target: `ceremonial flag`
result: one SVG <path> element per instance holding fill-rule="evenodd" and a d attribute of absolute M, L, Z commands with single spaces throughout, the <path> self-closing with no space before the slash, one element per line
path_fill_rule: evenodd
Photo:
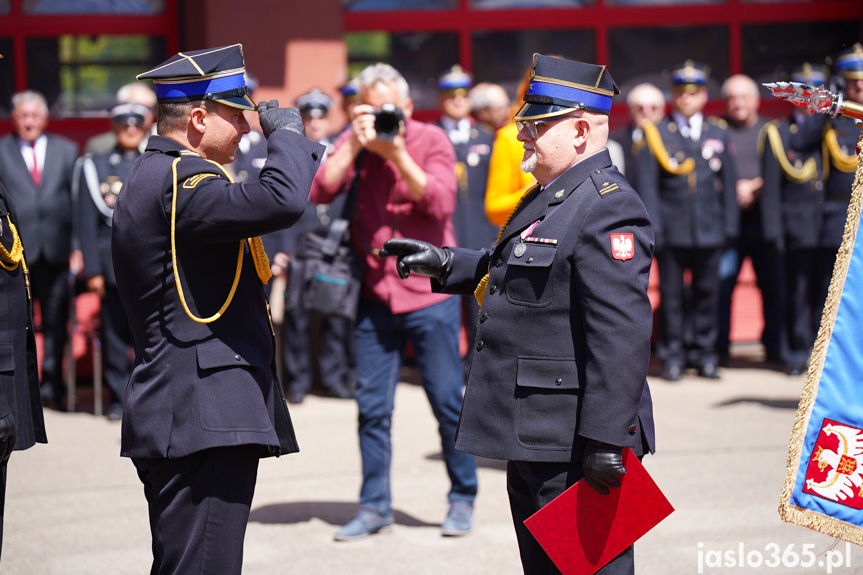
<path fill-rule="evenodd" d="M 781 496 L 779 512 L 783 521 L 797 524 L 863 546 L 863 240 L 856 242 L 863 200 L 863 163 L 858 156 L 857 169 L 842 244 L 837 257 L 818 336 L 810 360 L 810 365 L 795 420 L 789 447 L 787 473 Z"/>

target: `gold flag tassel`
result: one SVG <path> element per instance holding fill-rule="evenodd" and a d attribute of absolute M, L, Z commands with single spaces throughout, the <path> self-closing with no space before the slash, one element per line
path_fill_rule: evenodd
<path fill-rule="evenodd" d="M 675 175 L 686 175 L 692 173 L 695 167 L 695 160 L 692 158 L 688 158 L 677 166 L 674 167 L 670 165 L 670 156 L 655 125 L 652 122 L 646 121 L 642 129 L 649 148 L 657 159 L 664 170 Z"/>
<path fill-rule="evenodd" d="M 265 286 L 272 277 L 270 262 L 266 253 L 263 242 L 260 236 L 247 239 L 248 241 L 258 277 Z"/>
<path fill-rule="evenodd" d="M 506 219 L 504 223 L 501 227 L 497 236 L 495 243 L 499 242 L 505 231 L 524 199 L 530 195 L 537 186 L 533 186 L 524 193 Z M 481 279 L 474 292 L 474 296 L 479 305 L 482 306 L 489 279 L 489 273 L 487 272 Z"/>

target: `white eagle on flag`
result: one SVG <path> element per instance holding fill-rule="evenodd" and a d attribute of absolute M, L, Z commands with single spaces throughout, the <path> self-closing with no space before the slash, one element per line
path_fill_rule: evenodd
<path fill-rule="evenodd" d="M 832 469 L 824 481 L 818 482 L 811 479 L 806 479 L 806 487 L 821 496 L 832 501 L 841 502 L 847 499 L 863 496 L 863 432 L 858 429 L 842 425 L 828 424 L 822 429 L 826 435 L 836 436 L 840 441 L 836 452 L 818 446 L 811 460 L 816 463 L 822 471 L 828 466 Z"/>

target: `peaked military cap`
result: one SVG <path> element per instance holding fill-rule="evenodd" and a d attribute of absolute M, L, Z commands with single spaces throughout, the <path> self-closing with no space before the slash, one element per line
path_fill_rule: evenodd
<path fill-rule="evenodd" d="M 863 79 L 863 47 L 860 43 L 856 43 L 850 48 L 841 52 L 835 57 L 834 62 L 837 72 L 841 74 L 847 79 Z"/>
<path fill-rule="evenodd" d="M 229 46 L 179 53 L 152 69 L 137 76 L 138 80 L 149 79 L 153 81 L 158 101 L 171 103 L 204 100 L 214 100 L 233 107 L 254 111 L 255 105 L 248 95 L 249 90 L 246 85 L 243 52 L 240 43 Z"/>
<path fill-rule="evenodd" d="M 332 100 L 320 90 L 315 88 L 297 98 L 295 104 L 302 114 L 310 116 L 315 118 L 325 116 L 332 104 Z"/>
<path fill-rule="evenodd" d="M 814 66 L 808 62 L 804 63 L 796 67 L 790 72 L 789 77 L 791 81 L 800 83 L 816 87 L 826 84 L 828 74 L 826 67 L 818 65 Z"/>
<path fill-rule="evenodd" d="M 437 87 L 440 92 L 451 92 L 455 95 L 466 95 L 468 89 L 473 86 L 473 81 L 472 76 L 464 71 L 461 66 L 456 64 L 446 72 L 439 77 Z"/>
<path fill-rule="evenodd" d="M 356 102 L 359 98 L 359 91 L 355 79 L 351 79 L 338 89 L 339 90 L 345 102 Z"/>
<path fill-rule="evenodd" d="M 690 60 L 686 60 L 685 62 L 672 68 L 670 72 L 671 83 L 678 86 L 683 85 L 691 85 L 700 87 L 706 85 L 710 73 L 710 69 L 707 65 Z"/>
<path fill-rule="evenodd" d="M 140 104 L 132 103 L 122 103 L 112 108 L 110 111 L 113 123 L 123 126 L 134 126 L 143 127 L 147 116 L 152 113 L 147 107 Z"/>
<path fill-rule="evenodd" d="M 605 66 L 586 63 L 534 53 L 528 88 L 523 98 L 524 103 L 515 116 L 515 120 L 535 120 L 564 115 L 576 110 L 585 110 L 606 115 L 610 113 L 612 97 L 621 92 Z"/>

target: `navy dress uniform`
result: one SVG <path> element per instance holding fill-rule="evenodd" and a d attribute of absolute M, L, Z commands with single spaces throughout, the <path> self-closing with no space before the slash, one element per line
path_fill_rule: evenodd
<path fill-rule="evenodd" d="M 473 120 L 469 113 L 468 91 L 473 85 L 472 77 L 456 65 L 439 77 L 437 87 L 440 98 L 461 97 L 465 99 L 466 105 L 460 118 L 443 115 L 437 123 L 446 131 L 455 149 L 458 186 L 456 207 L 452 217 L 458 246 L 473 249 L 489 248 L 494 242 L 499 228 L 491 223 L 485 214 L 485 199 L 492 148 L 495 135 Z M 475 337 L 479 308 L 474 298 L 462 298 L 463 325 L 469 342 L 473 341 Z M 473 348 L 469 347 L 463 361 L 466 374 L 472 360 Z"/>
<path fill-rule="evenodd" d="M 654 450 L 654 429 L 651 398 L 646 378 L 649 360 L 652 314 L 647 289 L 654 239 L 648 212 L 639 197 L 614 165 L 606 148 L 592 155 L 581 158 L 543 189 L 537 186 L 529 190 L 511 215 L 493 247 L 476 250 L 459 247 L 444 248 L 451 270 L 445 278 L 432 280 L 432 290 L 465 295 L 475 294 L 481 304 L 475 349 L 456 438 L 456 448 L 478 456 L 507 460 L 507 480 L 512 514 L 525 574 L 559 573 L 522 522 L 584 476 L 582 460 L 591 442 L 630 448 L 639 456 Z M 605 67 L 538 55 L 534 59 L 529 86 L 516 121 L 554 120 L 581 110 L 607 115 L 617 87 Z M 630 547 L 598 573 L 633 573 L 633 552 Z M 383 248 L 390 253 L 391 239 Z"/>
<path fill-rule="evenodd" d="M 32 305 L 28 273 L 15 210 L 9 193 L 0 182 L 0 319 L 0 416 L 0 550 L 2 542 L 8 456 L 12 450 L 27 450 L 36 443 L 47 443 L 39 386 L 35 338 L 33 326 Z M 14 432 L 9 426 L 14 424 Z"/>
<path fill-rule="evenodd" d="M 289 226 L 298 219 L 308 200 L 310 185 L 323 153 L 323 147 L 288 129 L 276 129 L 269 135 L 267 160 L 257 182 L 233 183 L 221 165 L 164 136 L 151 136 L 147 149 L 130 172 L 114 211 L 112 246 L 117 285 L 129 319 L 135 353 L 122 424 L 121 455 L 132 458 L 148 499 L 154 556 L 153 573 L 241 573 L 242 545 L 260 458 L 299 450 L 288 411 L 275 371 L 273 331 L 263 287 L 271 272 L 259 235 Z M 178 54 L 137 78 L 154 80 L 163 119 L 163 104 L 211 100 L 241 110 L 255 109 L 245 90 L 241 45 Z"/>
<path fill-rule="evenodd" d="M 84 262 L 83 278 L 104 277 L 105 289 L 100 308 L 101 331 L 106 383 L 112 396 L 108 414 L 110 419 L 119 419 L 125 397 L 126 386 L 131 369 L 129 350 L 132 345 L 127 318 L 120 299 L 111 256 L 111 232 L 114 209 L 124 183 L 134 163 L 142 153 L 137 149 L 127 150 L 118 146 L 110 152 L 83 155 L 76 166 L 77 193 L 79 218 L 78 231 Z M 121 104 L 111 109 L 112 119 L 115 123 L 131 123 L 143 127 L 149 110 L 145 107 L 137 104 Z"/>
<path fill-rule="evenodd" d="M 647 144 L 638 157 L 639 191 L 650 213 L 656 238 L 661 300 L 658 354 L 665 365 L 664 376 L 670 380 L 679 379 L 683 367 L 688 364 L 698 368 L 700 375 L 716 378 L 719 293 L 719 262 L 723 248 L 739 234 L 739 209 L 736 197 L 736 175 L 728 145 L 724 120 L 711 117 L 704 118 L 698 110 L 690 119 L 674 112 L 657 124 L 645 123 L 644 130 Z M 706 89 L 707 71 L 705 66 L 688 61 L 672 70 L 671 80 L 676 89 L 694 92 Z M 688 267 L 692 274 L 692 312 L 687 314 L 683 276 Z M 700 135 L 683 123 L 695 119 L 701 120 Z M 691 342 L 685 340 L 686 322 L 691 322 Z"/>
<path fill-rule="evenodd" d="M 787 348 L 785 352 L 786 371 L 793 376 L 805 372 L 824 304 L 823 296 L 819 301 L 820 290 L 818 278 L 831 267 L 835 256 L 835 249 L 821 247 L 824 196 L 822 155 L 820 150 L 798 151 L 791 146 L 792 137 L 796 136 L 809 115 L 803 110 L 795 107 L 791 116 L 774 120 L 766 125 L 762 133 L 763 189 L 761 201 L 777 208 L 762 211 L 764 237 L 766 241 L 784 243 L 786 256 L 784 261 L 786 294 L 785 317 Z M 826 68 L 805 63 L 792 71 L 789 80 L 819 87 L 827 82 Z"/>
<path fill-rule="evenodd" d="M 790 146 L 802 154 L 822 154 L 822 164 L 824 187 L 824 196 L 818 245 L 820 252 L 816 294 L 817 306 L 815 320 L 819 322 L 832 277 L 836 253 L 841 245 L 850 201 L 857 163 L 856 143 L 860 135 L 860 128 L 854 119 L 841 115 L 833 119 L 824 114 L 810 114 L 791 137 Z M 838 55 L 834 60 L 835 73 L 847 82 L 863 80 L 863 46 L 858 43 Z M 863 93 L 846 91 L 846 97 L 863 104 Z"/>

